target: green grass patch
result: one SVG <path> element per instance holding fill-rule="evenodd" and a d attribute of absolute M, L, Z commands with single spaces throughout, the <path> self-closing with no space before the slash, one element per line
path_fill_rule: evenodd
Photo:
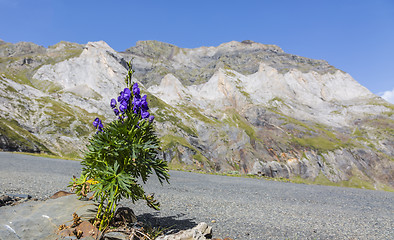
<path fill-rule="evenodd" d="M 175 159 L 172 160 L 172 161 L 168 163 L 168 166 L 170 170 L 183 171 L 194 171 L 199 170 L 197 166 L 195 165 L 189 165 L 179 161 Z"/>
<path fill-rule="evenodd" d="M 318 130 L 318 131 L 323 133 L 331 139 L 337 141 L 338 141 L 338 140 L 333 130 L 332 129 L 328 129 L 328 127 L 324 126 L 325 125 L 319 123 L 315 123 L 314 128 L 314 129 Z"/>
<path fill-rule="evenodd" d="M 375 99 L 375 100 L 376 101 L 372 100 L 367 104 L 372 105 L 379 106 L 383 106 L 390 109 L 392 111 L 394 111 L 394 104 L 389 103 L 385 101 L 382 101 L 380 98 L 379 100 Z"/>
<path fill-rule="evenodd" d="M 166 135 L 165 135 L 160 139 L 162 143 L 162 150 L 166 150 L 174 147 L 178 145 L 181 145 L 188 148 L 193 150 L 197 152 L 197 151 L 185 138 L 178 136 L 168 134 Z"/>
<path fill-rule="evenodd" d="M 225 73 L 227 76 L 235 78 L 236 76 L 236 74 L 231 71 L 227 70 L 226 69 Z"/>
<path fill-rule="evenodd" d="M 16 120 L 8 120 L 0 118 L 0 135 L 2 135 L 9 139 L 9 140 L 15 144 L 28 149 L 33 150 L 35 145 L 36 146 L 38 147 L 40 151 L 45 152 L 49 154 L 53 154 L 52 153 L 46 146 L 41 143 L 39 139 L 32 134 L 21 126 L 20 125 Z"/>
<path fill-rule="evenodd" d="M 335 149 L 351 147 L 353 142 L 347 141 L 343 141 L 337 137 L 338 133 L 334 130 L 322 124 L 314 122 L 304 122 L 285 115 L 271 109 L 269 110 L 281 116 L 284 123 L 281 125 L 292 124 L 301 127 L 301 130 L 299 129 L 292 130 L 293 137 L 289 140 L 293 143 L 303 147 L 310 148 L 324 152 L 335 150 Z M 301 137 L 296 137 L 297 133 L 301 133 Z M 280 102 L 280 99 L 276 100 Z"/>
<path fill-rule="evenodd" d="M 224 112 L 229 116 L 222 122 L 229 124 L 231 126 L 233 126 L 244 130 L 247 135 L 248 135 L 250 139 L 256 140 L 257 138 L 256 132 L 253 126 L 243 117 L 234 109 L 228 109 Z"/>
<path fill-rule="evenodd" d="M 54 52 L 51 56 L 52 57 L 47 57 L 45 64 L 49 64 L 53 65 L 60 62 L 67 60 L 72 58 L 79 57 L 83 51 L 83 47 L 80 45 L 63 41 L 60 42 L 52 46 L 49 46 L 48 49 L 55 49 L 61 44 L 65 45 L 60 49 Z"/>
<path fill-rule="evenodd" d="M 5 76 L 5 77 L 14 81 L 17 83 L 25 85 L 32 86 L 32 84 L 30 80 L 31 78 L 31 73 L 26 69 L 21 70 L 11 69 L 7 69 L 7 71 L 3 73 Z"/>
<path fill-rule="evenodd" d="M 100 115 L 96 113 L 90 113 L 84 109 L 80 108 L 76 106 L 74 106 L 74 111 L 78 113 L 78 116 L 83 116 L 83 118 L 80 118 L 78 119 L 86 125 L 91 127 L 91 131 L 92 130 L 94 129 L 92 124 L 94 120 L 97 116 L 99 118 L 104 122 L 108 122 L 106 121 L 110 119 L 106 119 L 103 115 Z M 114 118 L 115 120 L 115 117 Z"/>
<path fill-rule="evenodd" d="M 337 142 L 334 142 L 331 140 L 321 136 L 316 136 L 318 137 L 310 137 L 300 138 L 294 137 L 292 138 L 292 142 L 304 147 L 311 148 L 321 151 L 321 152 L 332 151 L 341 147 L 340 146 Z"/>
<path fill-rule="evenodd" d="M 210 161 L 206 157 L 202 155 L 200 151 L 196 150 L 197 152 L 194 156 L 193 154 L 193 159 L 194 159 L 205 166 L 209 167 L 207 168 L 210 169 L 214 169 L 214 163 Z"/>
<path fill-rule="evenodd" d="M 330 114 L 337 114 L 335 115 L 341 114 L 341 111 L 339 110 L 333 110 L 335 111 L 331 111 Z"/>
<path fill-rule="evenodd" d="M 366 124 L 377 129 L 378 130 L 378 134 L 383 134 L 387 136 L 394 136 L 394 120 L 387 118 L 376 118 L 378 119 L 369 120 Z"/>
<path fill-rule="evenodd" d="M 72 151 L 70 152 L 62 152 L 62 156 L 66 159 L 75 160 L 82 160 L 81 157 L 81 152 L 76 151 Z"/>
<path fill-rule="evenodd" d="M 285 101 L 282 99 L 278 97 L 273 97 L 275 98 L 270 99 L 268 103 L 272 104 L 274 102 L 279 102 L 283 104 L 285 104 Z"/>
<path fill-rule="evenodd" d="M 236 83 L 236 87 L 241 94 L 243 95 L 249 100 L 251 99 L 250 94 L 246 92 L 242 86 L 240 85 L 241 83 L 240 79 L 237 79 Z"/>
<path fill-rule="evenodd" d="M 7 93 L 17 93 L 18 91 L 14 88 L 8 85 L 7 85 L 6 89 L 5 89 Z"/>
<path fill-rule="evenodd" d="M 19 154 L 32 156 L 48 158 L 57 159 L 70 160 L 77 161 L 81 161 L 81 159 L 79 158 L 71 158 L 63 156 L 53 155 L 55 154 L 40 153 L 36 153 L 20 152 L 10 152 L 14 154 Z"/>
<path fill-rule="evenodd" d="M 219 123 L 219 121 L 218 120 L 209 118 L 201 113 L 202 110 L 192 106 L 182 105 L 177 105 L 180 107 L 188 114 L 193 118 L 197 119 L 205 123 L 213 125 Z"/>
<path fill-rule="evenodd" d="M 34 87 L 45 92 L 50 93 L 54 93 L 59 91 L 62 90 L 62 86 L 51 81 L 43 80 L 32 79 L 31 82 Z"/>
<path fill-rule="evenodd" d="M 390 117 L 394 114 L 394 104 L 389 103 L 380 99 L 375 99 L 371 100 L 368 104 L 370 105 L 381 106 L 387 107 L 386 108 L 389 110 L 382 113 Z"/>
<path fill-rule="evenodd" d="M 313 127 L 299 120 L 295 119 L 291 117 L 286 116 L 281 114 L 283 116 L 284 116 L 286 117 L 282 119 L 284 120 L 288 123 L 289 123 L 300 126 L 306 129 L 306 130 L 313 131 L 314 131 Z"/>
<path fill-rule="evenodd" d="M 44 109 L 44 113 L 50 117 L 51 122 L 56 129 L 46 132 L 48 134 L 53 134 L 60 133 L 63 135 L 75 135 L 79 137 L 83 136 L 87 136 L 93 133 L 94 129 L 92 125 L 93 120 L 98 116 L 104 123 L 106 120 L 104 116 L 93 113 L 90 113 L 85 110 L 75 106 L 71 107 L 64 103 L 60 101 L 56 101 L 48 97 L 40 98 L 40 101 Z"/>
<path fill-rule="evenodd" d="M 393 188 L 383 184 L 377 184 L 376 189 L 374 185 L 374 184 L 367 180 L 363 177 L 359 176 L 359 174 L 355 174 L 346 181 L 335 182 L 331 182 L 322 172 L 319 172 L 319 175 L 313 180 L 308 179 L 304 179 L 299 176 L 293 177 L 290 180 L 291 182 L 296 183 L 306 184 L 323 185 L 328 186 L 345 187 L 356 188 L 374 190 L 381 190 L 385 191 L 394 192 Z"/>
<path fill-rule="evenodd" d="M 169 135 L 169 134 L 162 137 L 161 140 L 162 151 L 165 151 L 173 148 L 180 145 L 190 149 L 194 152 L 192 158 L 205 166 L 207 166 L 212 169 L 213 167 L 213 163 L 209 161 L 206 157 L 201 154 L 201 152 L 194 147 L 184 138 L 179 136 L 171 135 Z M 177 170 L 197 170 L 201 168 L 199 167 L 194 165 L 190 165 L 183 163 L 175 154 L 175 159 L 172 159 L 172 160 L 169 165 L 170 169 Z"/>
<path fill-rule="evenodd" d="M 361 130 L 357 127 L 356 127 L 353 132 L 353 136 L 360 137 L 362 137 L 364 135 Z"/>
<path fill-rule="evenodd" d="M 199 152 L 193 155 L 193 159 L 194 159 L 201 163 L 207 163 L 210 161 Z"/>
<path fill-rule="evenodd" d="M 228 64 L 224 64 L 224 69 L 227 70 L 232 70 L 232 69 Z"/>
<path fill-rule="evenodd" d="M 194 136 L 198 136 L 198 135 L 195 129 L 184 124 L 182 120 L 179 116 L 183 115 L 180 110 L 177 109 L 169 105 L 160 99 L 153 95 L 149 93 L 147 93 L 148 104 L 151 109 L 156 107 L 155 115 L 154 113 L 155 119 L 156 121 L 161 122 L 168 122 L 172 123 L 172 125 L 177 127 L 181 129 L 186 133 L 189 135 Z"/>
<path fill-rule="evenodd" d="M 148 92 L 146 92 L 148 103 L 149 107 L 152 108 L 156 108 L 161 109 L 170 108 L 171 106 L 166 103 L 162 100 L 158 98 L 154 95 Z"/>

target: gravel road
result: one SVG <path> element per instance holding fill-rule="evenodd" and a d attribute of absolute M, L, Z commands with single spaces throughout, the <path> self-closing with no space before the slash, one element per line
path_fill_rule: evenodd
<path fill-rule="evenodd" d="M 160 185 L 157 180 L 152 179 L 145 187 L 146 192 L 154 192 L 162 205 L 162 210 L 158 212 L 150 209 L 141 202 L 131 205 L 130 201 L 122 201 L 123 205 L 132 207 L 139 219 L 149 219 L 153 225 L 171 226 L 175 225 L 180 229 L 190 228 L 203 221 L 213 227 L 214 237 L 230 237 L 236 239 L 394 239 L 394 193 L 357 189 L 321 186 L 314 186 L 253 179 L 210 175 L 183 172 L 171 171 L 170 184 Z M 29 194 L 36 197 L 45 199 L 60 190 L 67 190 L 67 185 L 73 175 L 79 176 L 81 167 L 80 162 L 45 158 L 0 152 L 0 194 Z"/>

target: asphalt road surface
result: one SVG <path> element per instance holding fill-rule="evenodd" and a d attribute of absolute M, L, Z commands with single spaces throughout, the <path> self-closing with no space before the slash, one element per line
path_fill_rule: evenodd
<path fill-rule="evenodd" d="M 158 225 L 180 229 L 186 229 L 194 226 L 200 222 L 206 222 L 213 227 L 213 235 L 218 238 L 230 237 L 234 239 L 394 239 L 394 193 L 379 191 L 286 183 L 256 179 L 208 175 L 194 173 L 171 171 L 170 184 L 160 185 L 153 175 L 145 187 L 147 193 L 153 192 L 162 205 L 160 212 L 149 209 L 142 201 L 133 204 L 128 200 L 122 201 L 122 205 L 132 207 L 140 220 L 148 220 L 153 225 Z M 0 194 L 28 194 L 41 199 L 47 198 L 59 190 L 68 190 L 67 186 L 72 176 L 79 176 L 81 169 L 80 162 L 29 156 L 0 152 Z"/>

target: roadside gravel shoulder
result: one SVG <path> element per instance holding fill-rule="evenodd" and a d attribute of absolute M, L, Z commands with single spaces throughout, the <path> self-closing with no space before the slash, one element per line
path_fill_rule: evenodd
<path fill-rule="evenodd" d="M 213 227 L 214 237 L 229 237 L 237 239 L 394 239 L 394 193 L 378 191 L 335 187 L 306 185 L 253 179 L 171 171 L 170 185 L 165 183 L 162 187 L 153 175 L 145 187 L 146 192 L 155 194 L 162 206 L 161 211 L 154 211 L 149 208 L 141 201 L 134 205 L 128 200 L 121 201 L 122 205 L 132 207 L 137 216 L 141 219 L 149 219 L 153 225 L 170 226 L 176 225 L 181 229 L 191 228 L 200 222 L 206 222 Z M 79 162 L 63 160 L 41 158 L 0 152 L 0 194 L 7 193 L 29 194 L 35 197 L 45 198 L 60 190 L 67 190 L 67 185 L 73 175 L 79 176 L 81 167 Z"/>
<path fill-rule="evenodd" d="M 31 196 L 42 200 L 48 198 L 58 191 L 63 190 L 68 190 L 67 186 L 73 175 L 79 176 L 81 171 L 81 166 L 79 161 L 75 161 L 32 156 L 20 154 L 4 152 L 0 152 L 0 194 L 27 194 Z"/>

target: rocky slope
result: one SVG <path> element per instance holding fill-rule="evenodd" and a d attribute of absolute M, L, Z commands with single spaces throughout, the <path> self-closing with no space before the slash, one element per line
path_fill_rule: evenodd
<path fill-rule="evenodd" d="M 355 81 L 350 75 L 330 66 L 326 61 L 309 59 L 285 53 L 277 46 L 260 44 L 250 41 L 225 43 L 217 47 L 204 47 L 193 49 L 184 49 L 168 44 L 155 41 L 141 41 L 135 46 L 121 53 L 116 52 L 104 42 L 95 42 L 84 45 L 62 42 L 46 49 L 31 43 L 0 43 L 0 94 L 1 108 L 0 147 L 5 150 L 45 152 L 74 157 L 80 156 L 89 136 L 94 132 L 90 124 L 97 115 L 110 121 L 114 118 L 108 102 L 124 87 L 123 81 L 126 71 L 126 62 L 134 58 L 135 80 L 143 84 L 144 93 L 148 95 L 150 107 L 156 117 L 156 125 L 163 144 L 163 157 L 175 168 L 223 172 L 235 172 L 319 182 L 335 182 L 339 184 L 381 189 L 394 186 L 394 106 L 377 97 Z"/>

